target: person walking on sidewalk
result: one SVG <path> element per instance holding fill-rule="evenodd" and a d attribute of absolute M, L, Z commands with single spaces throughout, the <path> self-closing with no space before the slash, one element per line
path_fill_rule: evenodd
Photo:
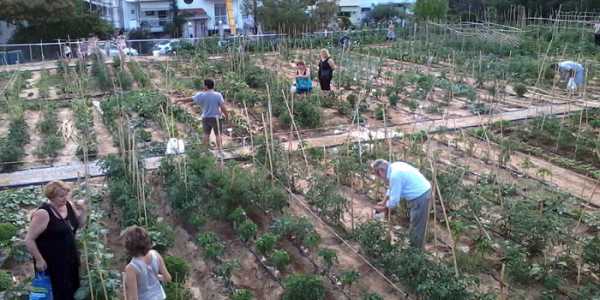
<path fill-rule="evenodd" d="M 192 102 L 200 106 L 202 110 L 203 136 L 203 143 L 208 146 L 209 144 L 211 132 L 215 133 L 216 140 L 218 151 L 222 153 L 222 138 L 221 136 L 223 117 L 228 118 L 228 112 L 222 94 L 214 90 L 215 82 L 211 79 L 206 79 L 204 82 L 204 90 L 195 94 L 193 97 L 179 100 L 175 103 L 187 103 Z"/>
<path fill-rule="evenodd" d="M 382 159 L 378 159 L 372 164 L 372 168 L 375 175 L 386 183 L 388 187 L 386 199 L 378 203 L 375 207 L 375 212 L 389 214 L 390 209 L 397 207 L 401 200 L 407 201 L 407 205 L 410 210 L 410 221 L 409 238 L 411 246 L 419 249 L 423 249 L 425 241 L 425 234 L 429 213 L 429 204 L 431 197 L 431 184 L 421 173 L 418 169 L 405 162 L 395 162 L 391 163 Z"/>

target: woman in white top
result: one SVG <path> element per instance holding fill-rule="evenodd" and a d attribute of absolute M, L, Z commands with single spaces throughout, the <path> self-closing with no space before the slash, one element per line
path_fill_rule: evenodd
<path fill-rule="evenodd" d="M 166 296 L 163 288 L 161 282 L 166 283 L 171 281 L 171 276 L 166 267 L 163 259 L 157 251 L 151 249 L 152 243 L 147 231 L 143 228 L 138 226 L 131 226 L 124 232 L 125 242 L 125 247 L 128 253 L 132 258 L 130 262 L 125 269 L 125 284 L 126 300 L 165 300 Z"/>

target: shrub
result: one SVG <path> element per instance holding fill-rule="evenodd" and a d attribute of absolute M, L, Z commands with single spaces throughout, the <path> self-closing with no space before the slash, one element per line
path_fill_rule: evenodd
<path fill-rule="evenodd" d="M 106 91 L 111 91 L 113 88 L 113 83 L 110 77 L 109 71 L 105 64 L 101 55 L 94 55 L 92 58 L 92 65 L 91 72 L 93 76 L 95 76 L 97 83 L 101 90 Z"/>
<path fill-rule="evenodd" d="M 288 253 L 284 250 L 275 250 L 272 255 L 271 259 L 273 263 L 278 270 L 284 270 L 290 262 L 290 257 Z"/>
<path fill-rule="evenodd" d="M 133 79 L 131 75 L 125 69 L 121 69 L 116 72 L 117 85 L 121 87 L 121 89 L 125 91 L 130 90 L 131 90 L 133 83 Z"/>
<path fill-rule="evenodd" d="M 145 88 L 149 88 L 151 87 L 151 83 L 150 79 L 139 64 L 138 63 L 134 61 L 130 61 L 127 65 L 133 77 L 137 82 L 139 87 Z"/>
<path fill-rule="evenodd" d="M 231 300 L 250 300 L 254 299 L 254 297 L 252 293 L 248 290 L 246 289 L 240 289 L 236 291 L 235 291 L 231 297 Z"/>
<path fill-rule="evenodd" d="M 0 270 L 0 292 L 3 291 L 10 289 L 13 285 L 12 275 L 8 272 L 3 270 Z"/>
<path fill-rule="evenodd" d="M 325 288 L 320 278 L 316 276 L 312 275 L 298 274 L 294 274 L 287 277 L 284 283 L 285 290 L 282 300 L 320 300 L 325 299 Z"/>
<path fill-rule="evenodd" d="M 153 248 L 162 253 L 171 248 L 175 243 L 175 233 L 172 227 L 167 223 L 163 221 L 159 222 L 156 222 L 149 227 L 149 233 L 154 244 Z"/>
<path fill-rule="evenodd" d="M 198 243 L 204 251 L 204 256 L 209 259 L 215 259 L 223 255 L 225 247 L 220 241 L 216 234 L 212 232 L 207 232 L 199 235 L 197 239 Z"/>
<path fill-rule="evenodd" d="M 354 282 L 360 278 L 360 273 L 354 270 L 348 270 L 350 271 L 345 271 L 341 273 L 340 278 L 340 280 L 344 286 L 346 286 L 351 287 Z"/>
<path fill-rule="evenodd" d="M 193 297 L 190 290 L 183 285 L 182 283 L 175 282 L 171 282 L 166 284 L 164 289 L 166 295 L 166 299 L 173 300 L 185 300 L 192 299 Z"/>
<path fill-rule="evenodd" d="M 258 227 L 255 223 L 250 220 L 246 220 L 239 226 L 238 231 L 241 240 L 245 242 L 246 242 L 256 237 L 256 235 Z"/>
<path fill-rule="evenodd" d="M 321 124 L 321 115 L 319 107 L 312 103 L 307 101 L 297 101 L 294 105 L 294 119 L 298 127 L 303 128 L 318 128 Z M 287 108 L 280 116 L 281 121 L 286 124 L 291 125 L 291 119 L 287 110 Z"/>
<path fill-rule="evenodd" d="M 400 99 L 400 97 L 399 96 L 394 94 L 395 95 L 390 95 L 388 98 L 390 106 L 395 107 L 396 107 Z"/>
<path fill-rule="evenodd" d="M 165 256 L 165 264 L 167 269 L 172 276 L 174 282 L 181 283 L 185 283 L 190 271 L 190 267 L 187 262 L 183 259 L 179 257 L 173 256 Z"/>
<path fill-rule="evenodd" d="M 514 90 L 516 94 L 520 97 L 524 97 L 524 96 L 527 92 L 528 91 L 527 87 L 523 84 L 519 83 L 514 86 Z"/>
<path fill-rule="evenodd" d="M 384 300 L 384 298 L 378 294 L 376 293 L 368 293 L 363 296 L 362 300 Z"/>
<path fill-rule="evenodd" d="M 256 240 L 256 247 L 259 252 L 264 255 L 268 255 L 273 249 L 276 243 L 277 243 L 278 237 L 275 235 L 270 233 L 266 233 Z"/>
<path fill-rule="evenodd" d="M 6 243 L 10 242 L 13 237 L 16 236 L 17 232 L 17 227 L 14 225 L 10 223 L 1 223 L 0 226 L 0 245 L 6 244 Z"/>

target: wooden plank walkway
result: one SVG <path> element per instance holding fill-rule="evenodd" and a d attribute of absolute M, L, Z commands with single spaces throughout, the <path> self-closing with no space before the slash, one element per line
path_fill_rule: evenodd
<path fill-rule="evenodd" d="M 552 115 L 570 113 L 582 110 L 584 106 L 570 104 L 537 107 L 518 111 L 505 112 L 491 116 L 477 116 L 425 121 L 404 124 L 385 128 L 347 127 L 342 133 L 318 137 L 302 139 L 306 148 L 339 146 L 347 142 L 357 142 L 400 137 L 405 134 L 415 133 L 421 131 L 436 132 L 461 129 L 480 126 L 502 120 L 509 121 L 517 121 L 545 115 Z M 89 162 L 87 166 L 78 161 L 64 166 L 33 169 L 0 174 L 0 188 L 6 188 L 22 186 L 43 184 L 53 180 L 59 180 L 70 181 L 85 177 L 86 166 L 91 177 L 105 176 L 105 172 L 100 166 L 98 161 Z M 248 147 L 241 147 L 226 151 L 221 154 L 212 152 L 218 159 L 229 160 L 250 155 L 252 150 Z M 160 165 L 161 156 L 144 159 L 145 168 L 149 170 L 157 169 Z M 293 140 L 283 144 L 285 150 L 299 150 L 300 141 Z M 587 108 L 600 107 L 600 103 L 587 103 Z"/>

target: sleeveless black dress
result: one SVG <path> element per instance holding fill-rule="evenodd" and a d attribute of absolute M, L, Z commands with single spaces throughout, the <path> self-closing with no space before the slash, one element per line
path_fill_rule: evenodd
<path fill-rule="evenodd" d="M 80 285 L 79 270 L 80 263 L 79 258 L 79 254 L 76 245 L 75 234 L 79 226 L 75 212 L 69 202 L 66 204 L 68 213 L 65 219 L 57 217 L 49 203 L 44 204 L 39 208 L 46 210 L 49 215 L 49 222 L 46 229 L 41 233 L 35 241 L 38 248 L 48 267 L 47 271 L 51 280 L 53 295 L 53 300 L 74 300 L 74 294 Z"/>
<path fill-rule="evenodd" d="M 319 63 L 318 75 L 320 84 L 321 86 L 321 90 L 327 91 L 331 90 L 330 84 L 333 76 L 333 70 L 330 65 L 328 61 L 329 61 L 329 57 L 325 60 L 321 60 Z"/>

